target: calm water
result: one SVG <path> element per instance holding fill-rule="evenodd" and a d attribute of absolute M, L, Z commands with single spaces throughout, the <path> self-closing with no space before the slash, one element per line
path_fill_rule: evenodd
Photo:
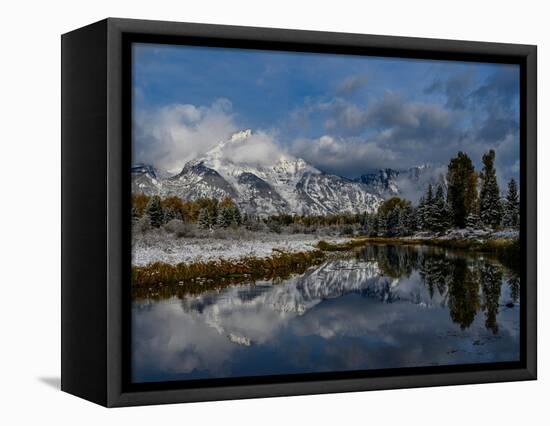
<path fill-rule="evenodd" d="M 276 283 L 268 281 L 247 285 L 235 285 L 220 291 L 206 292 L 200 295 L 160 300 L 137 300 L 133 302 L 132 369 L 134 382 L 160 381 L 389 368 L 519 360 L 519 277 L 493 259 L 430 248 L 386 246 L 369 246 L 356 258 L 330 261 L 303 274 Z"/>

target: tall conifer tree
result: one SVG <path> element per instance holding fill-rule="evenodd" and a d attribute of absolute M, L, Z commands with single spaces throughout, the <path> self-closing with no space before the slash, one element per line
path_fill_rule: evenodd
<path fill-rule="evenodd" d="M 496 172 L 494 166 L 495 154 L 494 150 L 491 150 L 483 155 L 482 161 L 483 163 L 483 169 L 481 175 L 482 184 L 480 194 L 480 217 L 483 224 L 495 228 L 500 224 L 502 216 L 502 207 L 500 199 L 500 192 L 497 181 Z"/>
<path fill-rule="evenodd" d="M 435 229 L 435 209 L 434 200 L 433 189 L 431 184 L 429 184 L 427 192 L 424 201 L 423 218 L 424 216 L 424 226 L 425 230 L 429 230 L 431 231 Z"/>
<path fill-rule="evenodd" d="M 417 229 L 422 231 L 425 230 L 425 223 L 424 219 L 425 215 L 425 200 L 424 196 L 422 196 L 419 201 L 418 206 L 416 209 L 416 221 L 415 219 Z"/>
<path fill-rule="evenodd" d="M 503 225 L 509 227 L 515 227 L 519 226 L 520 210 L 519 197 L 517 189 L 517 185 L 513 177 L 508 184 L 508 190 L 504 204 L 504 210 Z"/>
<path fill-rule="evenodd" d="M 198 222 L 199 228 L 204 229 L 210 229 L 212 225 L 212 219 L 209 210 L 206 208 L 202 208 L 199 213 L 198 218 Z"/>
<path fill-rule="evenodd" d="M 163 224 L 164 218 L 164 213 L 162 208 L 161 201 L 160 197 L 155 195 L 151 197 L 146 206 L 145 211 L 149 218 L 151 226 L 159 228 Z"/>
<path fill-rule="evenodd" d="M 472 162 L 468 155 L 460 151 L 456 157 L 452 158 L 448 166 L 447 179 L 448 186 L 447 193 L 447 198 L 451 213 L 452 223 L 455 227 L 464 228 L 466 224 L 466 218 L 474 210 L 477 198 L 477 176 Z"/>
<path fill-rule="evenodd" d="M 433 203 L 433 230 L 438 232 L 442 232 L 446 230 L 450 227 L 450 214 L 445 197 L 443 187 L 440 183 L 437 188 Z"/>

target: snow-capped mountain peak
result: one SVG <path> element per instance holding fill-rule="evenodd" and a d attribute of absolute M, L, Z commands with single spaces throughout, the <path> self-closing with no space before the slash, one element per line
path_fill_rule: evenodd
<path fill-rule="evenodd" d="M 235 133 L 226 140 L 220 142 L 210 150 L 206 152 L 204 156 L 196 160 L 215 170 L 234 185 L 243 173 L 253 174 L 262 179 L 274 184 L 283 183 L 287 184 L 291 181 L 297 181 L 306 173 L 320 173 L 320 171 L 300 158 L 296 158 L 278 147 L 274 149 L 273 144 L 267 143 L 265 134 L 255 134 L 249 128 Z M 265 149 L 271 150 L 261 161 L 257 161 L 253 155 L 248 155 L 252 151 L 256 152 Z"/>
<path fill-rule="evenodd" d="M 240 141 L 244 140 L 248 138 L 252 135 L 252 130 L 250 129 L 246 129 L 244 130 L 238 131 L 232 134 L 229 140 L 231 142 Z"/>
<path fill-rule="evenodd" d="M 245 129 L 234 133 L 227 139 L 223 140 L 219 142 L 204 155 L 207 157 L 218 157 L 222 155 L 225 148 L 229 146 L 244 142 L 252 136 L 252 129 Z"/>
<path fill-rule="evenodd" d="M 367 185 L 334 175 L 323 173 L 303 159 L 297 158 L 286 152 L 271 137 L 261 132 L 255 133 L 248 129 L 235 133 L 225 140 L 219 142 L 202 156 L 186 163 L 176 176 L 162 180 L 160 185 L 146 185 L 141 181 L 132 189 L 147 193 L 157 193 L 164 196 L 177 196 L 183 199 L 214 198 L 219 199 L 230 197 L 235 200 L 244 211 L 261 215 L 288 213 L 302 215 L 322 215 L 340 213 L 350 213 L 375 212 L 383 200 L 381 196 L 370 191 Z"/>

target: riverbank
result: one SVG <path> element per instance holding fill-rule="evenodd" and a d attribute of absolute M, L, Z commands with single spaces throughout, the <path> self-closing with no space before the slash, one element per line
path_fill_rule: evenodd
<path fill-rule="evenodd" d="M 424 245 L 480 252 L 495 252 L 504 249 L 519 248 L 519 239 L 503 238 L 481 241 L 455 239 L 425 238 L 401 237 L 361 237 L 342 243 L 332 243 L 322 240 L 317 244 L 317 248 L 323 251 L 336 252 L 347 251 L 370 244 L 417 245 Z"/>
<path fill-rule="evenodd" d="M 272 256 L 261 258 L 252 256 L 232 261 L 222 259 L 217 261 L 197 262 L 189 264 L 181 263 L 175 265 L 158 262 L 145 266 L 133 266 L 131 280 L 133 289 L 138 293 L 144 292 L 154 295 L 166 288 L 176 288 L 180 287 L 182 291 L 188 294 L 200 293 L 206 290 L 220 289 L 227 285 L 264 279 L 286 278 L 293 274 L 302 274 L 310 267 L 321 263 L 327 259 L 328 255 L 320 250 L 304 252 L 289 253 L 275 250 Z"/>
<path fill-rule="evenodd" d="M 209 290 L 220 289 L 232 284 L 259 280 L 284 279 L 293 274 L 302 274 L 309 268 L 332 258 L 339 258 L 352 255 L 358 250 L 370 244 L 383 245 L 418 245 L 429 246 L 481 253 L 491 253 L 506 266 L 519 271 L 520 257 L 520 248 L 519 239 L 510 234 L 495 233 L 487 234 L 481 239 L 478 233 L 474 238 L 464 238 L 464 233 L 454 233 L 441 236 L 421 234 L 408 237 L 377 237 L 335 238 L 328 240 L 315 240 L 311 237 L 305 242 L 296 238 L 284 244 L 280 236 L 275 242 L 286 250 L 271 246 L 269 240 L 256 241 L 263 249 L 256 253 L 252 247 L 250 252 L 259 254 L 239 256 L 239 252 L 231 252 L 231 243 L 225 240 L 224 252 L 232 255 L 227 257 L 213 255 L 207 252 L 209 241 L 203 239 L 202 252 L 206 257 L 193 255 L 198 250 L 182 248 L 180 253 L 173 253 L 169 260 L 178 259 L 183 255 L 192 261 L 178 263 L 157 261 L 132 266 L 132 286 L 134 295 L 149 296 L 161 295 L 165 291 L 194 294 Z M 293 247 L 302 248 L 307 247 L 305 251 L 288 250 Z M 186 243 L 187 239 L 181 239 L 180 244 Z"/>
<path fill-rule="evenodd" d="M 521 258 L 520 257 L 521 252 L 519 236 L 515 231 L 509 232 L 500 231 L 496 232 L 474 233 L 469 233 L 465 230 L 455 230 L 443 235 L 426 234 L 427 233 L 404 237 L 360 237 L 344 243 L 333 243 L 322 240 L 318 243 L 317 248 L 326 252 L 343 252 L 370 244 L 415 245 L 421 245 L 474 252 L 494 254 L 499 260 L 507 266 L 516 270 L 519 270 Z"/>

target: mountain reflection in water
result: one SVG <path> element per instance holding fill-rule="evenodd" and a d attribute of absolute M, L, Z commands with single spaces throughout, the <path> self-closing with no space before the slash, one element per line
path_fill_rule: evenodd
<path fill-rule="evenodd" d="M 355 258 L 329 261 L 300 275 L 278 282 L 266 281 L 228 287 L 223 290 L 206 292 L 197 296 L 173 297 L 162 300 L 134 300 L 132 308 L 132 377 L 134 382 L 160 381 L 390 368 L 519 360 L 519 276 L 491 258 L 427 247 L 375 245 L 366 248 Z"/>

